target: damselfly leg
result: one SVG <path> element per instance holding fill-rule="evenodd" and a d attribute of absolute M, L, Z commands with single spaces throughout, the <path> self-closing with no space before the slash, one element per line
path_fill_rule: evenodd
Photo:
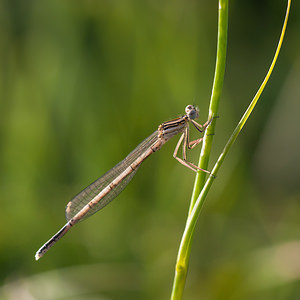
<path fill-rule="evenodd" d="M 212 173 L 207 170 L 203 169 L 188 161 L 187 158 L 187 149 L 192 149 L 196 146 L 203 141 L 203 138 L 200 138 L 193 141 L 189 141 L 189 128 L 188 123 L 178 142 L 175 148 L 173 155 L 174 158 L 183 165 L 187 167 L 195 172 L 202 171 L 210 174 Z M 191 120 L 192 123 L 199 132 L 204 132 L 206 129 L 211 123 L 214 118 L 209 119 L 206 123 L 202 125 L 193 120 Z M 179 148 L 182 143 L 182 158 L 181 158 L 177 156 Z"/>

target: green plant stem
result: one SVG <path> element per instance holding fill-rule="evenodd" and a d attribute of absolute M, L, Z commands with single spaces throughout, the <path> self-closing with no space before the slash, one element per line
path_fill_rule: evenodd
<path fill-rule="evenodd" d="M 220 101 L 224 78 L 226 61 L 227 40 L 228 22 L 228 0 L 219 0 L 218 21 L 218 29 L 217 48 L 216 63 L 214 79 L 211 96 L 209 110 L 208 119 L 210 119 L 217 116 L 218 114 L 219 103 Z M 199 159 L 199 163 L 198 166 L 202 169 L 207 170 L 208 166 L 209 159 L 215 127 L 216 122 L 214 120 L 211 125 L 208 129 L 205 134 Z M 199 195 L 202 188 L 203 188 L 206 176 L 206 172 L 198 172 L 196 176 L 194 186 L 189 212 L 190 213 Z"/>
<path fill-rule="evenodd" d="M 182 299 L 182 296 L 186 278 L 191 248 L 191 243 L 196 222 L 198 218 L 206 196 L 215 178 L 211 175 L 206 182 L 201 191 L 195 203 L 191 206 L 191 210 L 188 217 L 178 253 L 175 274 L 171 299 Z M 268 81 L 273 70 L 279 54 L 285 33 L 291 4 L 291 0 L 288 0 L 286 14 L 279 41 L 273 60 L 263 82 L 257 92 L 234 131 L 224 148 L 215 165 L 212 171 L 212 174 L 216 175 L 224 160 L 228 152 L 253 110 L 260 96 Z"/>
<path fill-rule="evenodd" d="M 217 115 L 224 77 L 226 60 L 227 37 L 228 19 L 228 0 L 219 0 L 218 21 L 218 32 L 217 47 L 216 66 L 209 111 L 208 119 L 215 117 Z M 187 241 L 185 238 L 180 244 L 184 246 L 184 250 L 181 246 L 178 255 L 171 299 L 181 299 L 185 284 L 191 247 L 188 247 L 191 241 L 192 234 Z M 201 152 L 199 160 L 199 167 L 203 169 L 207 169 L 215 125 L 215 119 L 209 127 L 204 138 Z M 205 182 L 206 173 L 202 172 L 198 172 L 196 176 L 189 212 L 189 216 L 192 211 L 194 205 Z M 186 226 L 188 226 L 187 222 Z"/>

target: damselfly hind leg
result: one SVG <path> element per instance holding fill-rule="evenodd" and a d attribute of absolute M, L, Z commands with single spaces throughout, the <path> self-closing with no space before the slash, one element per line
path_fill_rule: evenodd
<path fill-rule="evenodd" d="M 175 148 L 173 155 L 174 158 L 183 165 L 187 167 L 197 173 L 198 171 L 202 171 L 206 173 L 211 174 L 212 173 L 207 170 L 203 169 L 188 161 L 187 162 L 186 151 L 187 148 L 191 149 L 193 148 L 200 143 L 203 139 L 203 138 L 198 139 L 194 141 L 188 142 L 188 128 L 181 136 Z M 183 141 L 184 141 L 183 146 L 183 158 L 178 157 L 177 155 L 179 148 Z"/>

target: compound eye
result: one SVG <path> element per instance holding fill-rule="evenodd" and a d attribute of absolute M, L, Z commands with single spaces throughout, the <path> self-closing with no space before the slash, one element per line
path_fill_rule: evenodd
<path fill-rule="evenodd" d="M 193 105 L 188 105 L 187 107 L 186 105 L 185 111 L 187 114 L 192 110 L 194 109 Z"/>

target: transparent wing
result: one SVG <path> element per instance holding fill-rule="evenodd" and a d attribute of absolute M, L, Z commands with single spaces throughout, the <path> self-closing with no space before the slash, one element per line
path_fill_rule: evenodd
<path fill-rule="evenodd" d="M 67 222 L 72 218 L 87 204 L 100 192 L 114 180 L 120 174 L 129 166 L 153 144 L 157 141 L 158 137 L 158 131 L 156 131 L 152 134 L 142 142 L 124 159 L 98 179 L 87 187 L 77 195 L 67 204 L 65 213 L 66 213 Z M 85 219 L 95 213 L 101 209 L 118 196 L 121 191 L 126 187 L 135 174 L 138 168 L 137 168 L 129 175 L 117 186 L 113 190 L 101 199 L 98 204 L 91 209 L 81 220 Z"/>

